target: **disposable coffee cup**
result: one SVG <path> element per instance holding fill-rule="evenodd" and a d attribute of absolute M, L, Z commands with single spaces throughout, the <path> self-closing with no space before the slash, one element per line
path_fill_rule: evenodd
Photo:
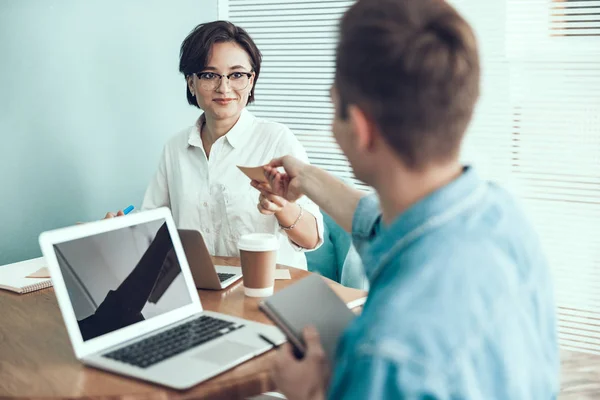
<path fill-rule="evenodd" d="M 241 237 L 238 242 L 238 248 L 240 253 L 243 283 L 245 296 L 254 297 L 267 297 L 273 295 L 274 283 L 274 277 L 276 266 L 277 251 L 279 248 L 279 242 L 275 235 L 258 233 L 256 234 L 248 234 Z"/>

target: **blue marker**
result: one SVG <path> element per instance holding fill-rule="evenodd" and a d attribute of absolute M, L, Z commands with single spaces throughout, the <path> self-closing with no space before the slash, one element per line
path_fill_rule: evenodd
<path fill-rule="evenodd" d="M 128 207 L 123 210 L 123 214 L 126 215 L 131 212 L 134 208 L 134 206 L 133 205 L 129 205 Z"/>

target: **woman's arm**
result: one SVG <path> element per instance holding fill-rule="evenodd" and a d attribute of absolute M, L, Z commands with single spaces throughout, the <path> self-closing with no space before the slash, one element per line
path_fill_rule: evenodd
<path fill-rule="evenodd" d="M 317 205 L 307 197 L 302 197 L 294 202 L 290 202 L 283 198 L 276 195 L 270 191 L 268 185 L 258 185 L 258 182 L 253 182 L 253 186 L 261 192 L 258 207 L 259 211 L 264 214 L 274 214 L 280 226 L 285 232 L 293 245 L 301 250 L 305 249 L 310 250 L 317 248 L 323 241 L 323 218 Z M 292 155 L 306 163 L 310 163 L 304 148 L 290 130 L 286 129 L 277 147 L 276 154 L 285 155 Z"/>
<path fill-rule="evenodd" d="M 360 199 L 367 194 L 351 187 L 327 172 L 317 167 L 312 166 L 290 156 L 286 156 L 275 160 L 265 167 L 270 182 L 273 187 L 272 191 L 284 198 L 294 200 L 306 196 L 312 199 L 346 231 L 351 233 L 354 214 Z M 277 172 L 280 167 L 285 168 L 285 173 Z"/>
<path fill-rule="evenodd" d="M 252 185 L 261 191 L 258 208 L 261 213 L 268 215 L 272 214 L 276 217 L 280 226 L 287 234 L 288 238 L 294 242 L 299 247 L 306 249 L 314 249 L 319 245 L 322 238 L 322 229 L 320 230 L 318 221 L 311 209 L 310 205 L 299 203 L 289 202 L 284 199 L 269 192 L 267 188 L 259 186 L 255 180 Z"/>
<path fill-rule="evenodd" d="M 161 155 L 158 168 L 145 193 L 141 209 L 143 210 L 159 208 L 165 206 L 171 208 L 168 183 L 167 178 L 167 146 L 165 146 Z"/>

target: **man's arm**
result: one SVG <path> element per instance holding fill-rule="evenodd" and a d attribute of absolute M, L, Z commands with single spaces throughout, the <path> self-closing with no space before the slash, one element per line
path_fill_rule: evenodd
<path fill-rule="evenodd" d="M 305 195 L 311 199 L 323 210 L 329 215 L 347 232 L 351 232 L 353 217 L 359 201 L 366 193 L 362 192 L 347 185 L 339 179 L 324 170 L 311 165 L 307 165 L 303 170 L 303 176 L 301 180 L 301 187 Z"/>
<path fill-rule="evenodd" d="M 346 232 L 351 232 L 353 217 L 359 201 L 366 194 L 347 185 L 337 178 L 320 168 L 302 162 L 290 155 L 274 160 L 265 168 L 265 174 L 269 180 L 274 192 L 290 201 L 295 201 L 303 195 L 307 196 L 336 221 Z M 276 169 L 283 166 L 285 173 L 281 173 Z"/>

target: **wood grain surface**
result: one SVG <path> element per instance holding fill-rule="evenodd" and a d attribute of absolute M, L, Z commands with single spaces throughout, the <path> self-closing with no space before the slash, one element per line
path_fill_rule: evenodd
<path fill-rule="evenodd" d="M 275 389 L 269 375 L 274 351 L 266 353 L 186 391 L 177 391 L 130 378 L 84 366 L 74 356 L 53 290 L 50 288 L 22 295 L 0 290 L 0 398 L 39 398 L 43 397 L 68 398 L 98 397 L 129 398 L 184 399 L 188 398 L 231 399 L 244 398 Z M 265 323 L 271 323 L 258 309 L 259 299 L 244 296 L 241 281 L 223 291 L 198 290 L 203 306 L 206 309 Z M 336 283 L 329 281 L 332 288 L 347 302 L 365 296 L 366 292 L 344 287 Z M 292 280 L 276 280 L 275 291 L 279 290 L 309 275 L 309 272 L 289 267 Z M 214 262 L 223 265 L 239 265 L 239 259 L 218 257 Z"/>
<path fill-rule="evenodd" d="M 85 366 L 75 359 L 52 288 L 22 295 L 0 290 L 0 398 L 78 398 L 91 397 L 171 399 L 203 398 L 216 399 L 239 399 L 276 389 L 268 376 L 274 352 L 269 352 L 188 390 L 180 392 Z M 600 399 L 600 356 L 562 350 L 561 389 L 560 400 L 575 400 Z M 203 306 L 206 309 L 261 322 L 270 323 L 258 309 L 259 299 L 244 296 L 242 286 L 240 282 L 223 291 L 199 291 Z M 344 287 L 329 281 L 332 288 L 347 302 L 365 296 L 365 292 Z M 289 267 L 292 279 L 275 283 L 277 291 L 309 275 L 309 272 Z M 227 265 L 238 265 L 239 260 L 234 258 L 216 258 L 215 263 Z"/>

